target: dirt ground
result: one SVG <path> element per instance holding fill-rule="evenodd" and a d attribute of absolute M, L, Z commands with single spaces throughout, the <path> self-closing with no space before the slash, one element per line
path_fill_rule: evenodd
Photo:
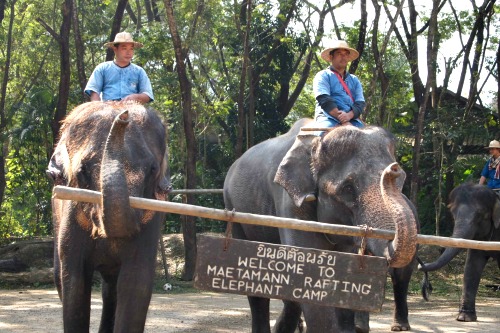
<path fill-rule="evenodd" d="M 208 292 L 192 292 L 188 293 L 157 293 L 153 295 L 144 332 L 187 333 L 195 332 L 212 333 L 221 333 L 250 332 L 250 316 L 246 296 Z M 62 307 L 55 290 L 47 289 L 17 289 L 15 290 L 0 290 L 0 332 L 8 333 L 47 332 L 62 332 Z M 481 298 L 477 300 L 478 322 L 464 323 L 455 320 L 459 299 L 431 298 L 430 302 L 426 302 L 419 296 L 409 296 L 410 323 L 414 332 L 449 332 L 458 333 L 481 332 L 500 332 L 500 298 Z M 371 332 L 389 332 L 392 315 L 392 307 L 391 300 L 387 299 L 384 303 L 382 311 L 371 315 Z M 97 332 L 102 304 L 99 292 L 95 292 L 92 297 L 92 305 L 91 332 Z M 272 318 L 276 318 L 281 308 L 281 300 L 272 300 Z"/>

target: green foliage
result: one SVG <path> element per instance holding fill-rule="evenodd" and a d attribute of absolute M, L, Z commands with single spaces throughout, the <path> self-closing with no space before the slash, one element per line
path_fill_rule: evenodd
<path fill-rule="evenodd" d="M 47 154 L 52 144 L 50 128 L 50 122 L 54 105 L 53 96 L 50 90 L 39 87 L 28 94 L 28 103 L 22 103 L 17 106 L 13 121 L 14 125 L 10 134 L 9 154 L 6 161 L 7 171 L 7 185 L 1 215 L 0 236 L 4 238 L 15 237 L 29 237 L 51 234 L 50 185 L 45 173 L 48 162 Z"/>
<path fill-rule="evenodd" d="M 58 96 L 60 51 L 57 39 L 36 19 L 42 19 L 57 35 L 62 20 L 60 2 L 16 0 L 11 65 L 5 100 L 6 126 L 0 134 L 6 157 L 7 185 L 0 213 L 0 237 L 45 235 L 51 233 L 50 202 L 50 184 L 44 175 L 52 148 L 51 122 Z M 237 130 L 238 98 L 243 58 L 244 23 L 240 3 L 227 0 L 207 0 L 196 25 L 196 33 L 190 36 L 198 0 L 173 1 L 178 30 L 188 57 L 188 75 L 192 88 L 192 112 L 197 145 L 197 188 L 222 188 L 225 175 L 233 161 Z M 280 34 L 274 33 L 285 20 L 284 14 L 291 1 L 253 1 L 250 41 L 250 58 L 254 79 L 258 75 L 259 83 L 255 88 L 254 143 L 259 142 L 285 132 L 298 118 L 313 117 L 315 101 L 312 91 L 312 76 L 326 64 L 313 59 L 310 77 L 287 118 L 280 113 L 280 95 L 289 96 L 297 83 L 304 64 L 296 61 L 300 55 L 308 52 L 315 36 L 304 33 L 304 26 L 317 23 L 306 19 L 308 3 L 300 2 L 288 29 Z M 465 154 L 466 142 L 473 142 L 478 146 L 498 136 L 498 110 L 465 113 L 463 105 L 453 105 L 448 101 L 427 113 L 423 138 L 418 209 L 424 232 L 434 233 L 437 196 L 447 194 L 450 185 L 477 179 L 485 157 L 484 150 Z M 169 160 L 172 182 L 175 189 L 183 189 L 185 182 L 184 164 L 187 157 L 180 91 L 173 46 L 162 1 L 157 3 L 160 21 L 148 21 L 145 3 L 131 1 L 130 5 L 137 21 L 126 10 L 120 29 L 134 33 L 134 38 L 144 43 L 144 47 L 136 52 L 134 62 L 144 67 L 153 84 L 155 99 L 151 106 L 158 110 L 168 124 Z M 409 64 L 396 37 L 392 37 L 382 58 L 385 73 L 389 80 L 389 91 L 384 97 L 376 73 L 371 44 L 371 29 L 369 25 L 364 52 L 356 73 L 363 85 L 368 107 L 365 113 L 365 121 L 387 127 L 397 138 L 397 159 L 409 176 L 412 172 L 415 125 L 418 108 L 415 103 Z M 75 1 L 78 11 L 78 22 L 85 50 L 83 56 L 85 75 L 89 76 L 94 67 L 105 59 L 106 51 L 102 45 L 108 41 L 117 1 Z M 452 14 L 442 12 L 439 17 L 439 31 L 441 42 L 448 40 L 459 29 Z M 0 67 L 3 78 L 11 7 L 7 6 L 0 31 Z M 83 101 L 75 62 L 72 61 L 69 109 Z M 340 36 L 353 46 L 357 44 L 360 22 L 340 23 Z M 197 204 L 217 208 L 224 207 L 221 193 L 196 196 Z M 469 10 L 457 11 L 464 37 L 471 31 L 475 18 Z M 224 223 L 197 218 L 198 231 L 224 231 Z M 180 232 L 181 217 L 170 214 L 164 228 L 168 232 Z M 490 26 L 489 49 L 495 53 L 498 41 L 498 22 Z M 493 77 L 498 77 L 494 56 L 484 59 Z M 268 66 L 265 61 L 275 41 L 280 43 Z M 74 31 L 70 31 L 71 57 L 75 58 Z M 383 44 L 386 28 L 381 25 L 378 43 Z M 424 19 L 430 15 L 427 6 L 419 16 Z M 246 97 L 243 107 L 246 113 L 251 108 Z M 382 102 L 386 102 L 386 114 L 381 113 Z M 324 37 L 334 36 L 333 30 L 327 30 Z M 354 14 L 358 4 L 348 4 Z M 181 196 L 171 196 L 172 201 L 181 201 Z M 439 183 L 446 190 L 438 194 Z M 407 181 L 403 192 L 410 193 Z M 249 94 L 248 83 L 245 88 L 245 97 Z M 494 101 L 483 101 L 487 105 L 494 105 Z"/>

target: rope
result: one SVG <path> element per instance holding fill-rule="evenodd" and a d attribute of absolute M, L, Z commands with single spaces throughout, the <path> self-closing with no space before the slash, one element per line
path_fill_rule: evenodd
<path fill-rule="evenodd" d="M 232 228 L 233 224 L 233 220 L 235 211 L 235 209 L 233 209 L 229 218 L 228 221 L 225 234 L 225 239 L 223 251 L 227 251 L 231 237 Z M 227 209 L 225 209 L 226 214 L 227 213 Z"/>

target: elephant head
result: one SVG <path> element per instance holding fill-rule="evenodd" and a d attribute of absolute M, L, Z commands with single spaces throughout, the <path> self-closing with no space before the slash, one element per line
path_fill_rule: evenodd
<path fill-rule="evenodd" d="M 106 103 L 96 102 L 83 104 L 73 110 L 63 122 L 60 139 L 49 164 L 47 172 L 56 184 L 102 192 L 102 200 L 100 204 L 78 203 L 66 210 L 68 219 L 78 221 L 81 227 L 90 231 L 94 237 L 113 238 L 133 237 L 140 229 L 140 225 L 148 222 L 156 213 L 130 208 L 129 196 L 164 199 L 170 185 L 168 178 L 167 161 L 164 126 L 155 112 L 135 103 Z"/>
<path fill-rule="evenodd" d="M 373 254 L 387 257 L 390 267 L 402 267 L 407 265 L 413 260 L 416 250 L 416 240 L 418 229 L 416 214 L 410 202 L 401 192 L 405 178 L 405 174 L 396 161 L 394 152 L 395 148 L 395 140 L 390 133 L 379 127 L 368 127 L 361 129 L 351 126 L 341 126 L 332 130 L 322 137 L 298 134 L 294 144 L 282 161 L 277 171 L 274 181 L 282 186 L 289 194 L 297 208 L 304 206 L 312 192 L 316 197 L 316 219 L 321 222 L 358 226 L 363 225 L 382 229 L 395 230 L 396 237 L 391 241 L 368 239 L 367 250 Z"/>
<path fill-rule="evenodd" d="M 500 203 L 496 194 L 490 189 L 483 185 L 469 183 L 465 183 L 458 186 L 451 191 L 449 198 L 449 208 L 454 221 L 454 228 L 451 237 L 456 238 L 482 240 L 493 240 L 492 235 L 498 232 L 500 225 Z M 419 270 L 424 271 L 434 271 L 439 269 L 448 264 L 463 249 L 457 248 L 446 248 L 445 250 L 437 260 L 431 263 L 419 265 Z"/>

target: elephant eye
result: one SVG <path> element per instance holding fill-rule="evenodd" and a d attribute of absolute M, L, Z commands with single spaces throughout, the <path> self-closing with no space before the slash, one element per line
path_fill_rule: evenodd
<path fill-rule="evenodd" d="M 158 163 L 156 161 L 151 164 L 151 168 L 150 171 L 151 175 L 156 176 L 160 170 L 158 169 L 160 169 Z"/>
<path fill-rule="evenodd" d="M 77 178 L 79 188 L 88 189 L 90 188 L 91 180 L 91 171 L 89 167 L 86 163 L 82 163 L 81 167 L 80 168 L 77 173 Z"/>
<path fill-rule="evenodd" d="M 340 196 L 343 200 L 345 204 L 349 206 L 353 206 L 356 200 L 356 190 L 355 186 L 351 183 L 349 182 L 341 187 Z"/>

